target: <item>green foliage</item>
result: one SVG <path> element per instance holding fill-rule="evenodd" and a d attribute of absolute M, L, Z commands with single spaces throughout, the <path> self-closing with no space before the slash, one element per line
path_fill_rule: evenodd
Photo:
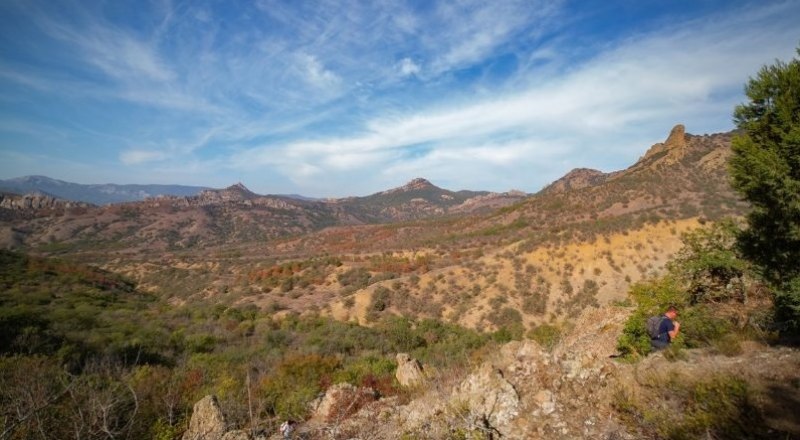
<path fill-rule="evenodd" d="M 680 287 L 678 282 L 674 277 L 666 276 L 658 279 L 638 283 L 632 286 L 629 294 L 637 304 L 637 308 L 628 319 L 618 342 L 618 350 L 627 356 L 634 357 L 645 355 L 651 351 L 650 338 L 646 331 L 645 322 L 649 317 L 663 313 L 669 305 L 674 305 L 681 310 L 685 309 L 688 304 L 688 297 Z"/>
<path fill-rule="evenodd" d="M 528 332 L 527 336 L 541 345 L 545 350 L 550 351 L 559 343 L 562 337 L 562 331 L 558 326 L 547 324 L 542 324 L 537 326 Z"/>
<path fill-rule="evenodd" d="M 674 376 L 670 379 L 657 381 L 647 387 L 646 392 L 637 396 L 624 393 L 618 395 L 615 404 L 616 408 L 629 425 L 649 437 L 682 440 L 705 438 L 743 439 L 776 438 L 777 433 L 768 428 L 761 414 L 753 404 L 755 397 L 745 381 L 736 377 L 724 375 L 717 375 L 704 380 L 694 381 Z M 664 406 L 668 401 L 671 406 Z"/>
<path fill-rule="evenodd" d="M 683 236 L 684 245 L 674 260 L 668 263 L 669 273 L 663 277 L 639 283 L 631 287 L 630 295 L 637 307 L 628 320 L 618 343 L 618 349 L 630 358 L 646 355 L 650 350 L 650 339 L 646 332 L 645 323 L 648 317 L 664 313 L 669 304 L 676 306 L 680 314 L 681 327 L 678 339 L 672 343 L 670 348 L 673 353 L 683 347 L 692 348 L 711 346 L 726 354 L 734 354 L 738 349 L 738 340 L 760 334 L 761 329 L 748 327 L 754 325 L 761 327 L 764 323 L 764 310 L 745 305 L 747 280 L 752 281 L 754 277 L 749 265 L 737 253 L 735 238 L 738 230 L 736 223 L 731 220 L 723 220 L 717 223 L 698 229 Z M 744 328 L 736 328 L 733 319 L 740 326 L 744 324 Z"/>
<path fill-rule="evenodd" d="M 111 405 L 107 418 L 119 438 L 178 438 L 193 404 L 206 394 L 216 394 L 231 424 L 240 426 L 249 421 L 251 411 L 256 420 L 274 420 L 278 417 L 303 418 L 309 402 L 330 384 L 343 381 L 374 388 L 381 396 L 397 393 L 394 380 L 394 355 L 404 351 L 434 367 L 447 367 L 468 362 L 471 353 L 489 343 L 490 336 L 435 320 L 416 321 L 394 316 L 380 317 L 371 328 L 320 317 L 289 314 L 279 320 L 252 305 L 231 306 L 221 303 L 191 302 L 182 307 L 171 307 L 135 290 L 131 284 L 111 274 L 71 262 L 34 258 L 3 251 L 0 272 L 0 316 L 2 351 L 0 355 L 0 416 L 11 421 L 32 411 L 54 438 L 96 438 L 68 430 L 88 421 L 67 420 L 64 415 L 87 414 L 99 405 Z M 34 438 L 37 425 L 32 422 L 13 428 L 11 438 Z M 377 288 L 378 298 L 388 301 L 395 291 Z M 70 399 L 52 401 L 70 385 Z M 247 408 L 248 382 L 254 399 L 253 408 Z"/>
<path fill-rule="evenodd" d="M 789 334 L 800 334 L 800 315 L 797 310 L 800 303 L 800 290 L 794 288 L 800 275 L 800 206 L 800 59 L 795 58 L 787 63 L 779 61 L 772 65 L 763 67 L 755 78 L 751 78 L 744 89 L 750 101 L 735 108 L 734 117 L 736 124 L 744 133 L 733 141 L 733 155 L 730 165 L 733 186 L 751 203 L 752 209 L 747 217 L 748 228 L 741 233 L 739 242 L 745 255 L 758 266 L 776 290 L 776 316 L 781 320 Z"/>
<path fill-rule="evenodd" d="M 748 268 L 747 264 L 739 255 L 736 248 L 736 238 L 740 230 L 737 224 L 731 219 L 725 219 L 708 227 L 695 230 L 684 234 L 682 240 L 684 245 L 675 258 L 669 265 L 672 270 L 687 280 L 688 284 L 687 289 L 691 296 L 690 303 L 695 304 L 701 302 L 716 302 L 734 299 L 744 301 L 744 293 L 742 284 L 740 280 Z"/>
<path fill-rule="evenodd" d="M 340 361 L 334 357 L 314 355 L 294 355 L 283 360 L 277 367 L 274 373 L 263 379 L 259 387 L 259 395 L 267 405 L 267 412 L 276 415 L 282 419 L 293 418 L 297 419 L 304 418 L 308 410 L 308 403 L 323 389 L 323 385 L 330 382 L 330 377 L 340 366 Z"/>

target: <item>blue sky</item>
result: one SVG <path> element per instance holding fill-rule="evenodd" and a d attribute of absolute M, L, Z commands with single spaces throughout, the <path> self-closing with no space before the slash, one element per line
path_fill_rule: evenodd
<path fill-rule="evenodd" d="M 533 192 L 577 166 L 612 171 L 629 166 L 679 122 L 695 135 L 730 130 L 732 106 L 743 101 L 743 83 L 763 65 L 792 58 L 800 41 L 800 2 L 671 0 L 565 1 L 526 0 L 470 1 L 177 1 L 5 0 L 0 3 L 0 179 L 36 174 L 82 183 L 171 183 L 223 187 L 240 181 L 258 193 L 293 193 L 321 197 L 367 195 L 423 176 L 443 188 L 502 191 L 516 189 Z"/>

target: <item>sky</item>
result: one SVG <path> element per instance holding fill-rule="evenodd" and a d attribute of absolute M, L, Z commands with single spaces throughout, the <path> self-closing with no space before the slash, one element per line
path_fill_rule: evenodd
<path fill-rule="evenodd" d="M 224 187 L 240 182 L 260 194 L 300 194 L 312 197 L 362 196 L 395 187 L 420 176 L 445 189 L 535 192 L 577 166 L 612 172 L 632 165 L 652 144 L 665 140 L 674 124 L 683 123 L 692 134 L 730 131 L 734 106 L 745 101 L 744 83 L 764 65 L 795 57 L 800 40 L 800 1 L 624 0 L 588 1 L 531 0 L 373 1 L 232 0 L 3 0 L 0 4 L 0 179 L 37 174 L 77 183 L 156 183 Z"/>

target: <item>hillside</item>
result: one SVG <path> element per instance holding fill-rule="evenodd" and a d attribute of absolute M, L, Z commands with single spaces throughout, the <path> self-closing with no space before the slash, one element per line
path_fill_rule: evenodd
<path fill-rule="evenodd" d="M 231 438 L 268 438 L 286 417 L 301 420 L 299 431 L 310 438 L 490 438 L 533 439 L 608 438 L 795 438 L 799 435 L 798 350 L 769 346 L 772 336 L 761 326 L 769 307 L 760 286 L 742 274 L 717 286 L 719 296 L 708 296 L 713 307 L 685 314 L 687 345 L 631 363 L 618 361 L 621 338 L 637 315 L 629 296 L 632 291 L 654 292 L 667 265 L 684 251 L 685 234 L 745 208 L 729 188 L 725 174 L 731 134 L 689 136 L 680 125 L 628 169 L 606 173 L 579 168 L 533 196 L 448 192 L 418 178 L 402 187 L 361 198 L 321 201 L 257 195 L 240 184 L 187 197 L 163 197 L 112 206 L 73 205 L 42 194 L 30 204 L 11 204 L 2 217 L 17 246 L 32 254 L 61 256 L 56 259 L 3 251 L 0 277 L 3 336 L 0 410 L 20 439 L 42 428 L 61 436 L 108 432 L 135 437 L 177 438 L 197 425 L 191 417 L 210 417 L 214 430 Z M 402 386 L 395 371 L 417 358 L 424 371 L 423 386 Z M 501 207 L 490 210 L 499 195 Z"/>
<path fill-rule="evenodd" d="M 68 255 L 132 277 L 147 291 L 166 294 L 175 304 L 199 301 L 250 304 L 270 310 L 314 311 L 342 319 L 368 323 L 390 314 L 444 319 L 477 329 L 511 328 L 518 332 L 544 322 L 574 318 L 588 305 L 600 305 L 623 299 L 630 284 L 661 271 L 669 258 L 680 246 L 680 235 L 706 221 L 741 213 L 744 208 L 727 182 L 726 162 L 730 154 L 730 133 L 698 136 L 689 134 L 676 125 L 665 142 L 654 145 L 631 168 L 609 173 L 576 169 L 532 197 L 517 193 L 495 194 L 445 191 L 420 178 L 404 186 L 365 197 L 317 201 L 258 195 L 239 184 L 220 190 L 207 190 L 190 197 L 162 197 L 140 202 L 98 207 L 65 207 L 53 210 L 4 210 L 3 244 L 42 252 Z"/>

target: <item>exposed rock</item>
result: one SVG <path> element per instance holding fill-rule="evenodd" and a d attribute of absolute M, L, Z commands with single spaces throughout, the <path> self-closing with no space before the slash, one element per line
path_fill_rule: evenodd
<path fill-rule="evenodd" d="M 682 160 L 688 151 L 687 146 L 685 127 L 681 124 L 677 124 L 671 131 L 664 143 L 660 143 L 653 145 L 639 162 L 652 162 L 649 166 L 664 165 L 670 165 Z"/>
<path fill-rule="evenodd" d="M 418 360 L 411 358 L 407 353 L 399 353 L 396 357 L 398 365 L 396 373 L 396 377 L 399 383 L 403 386 L 412 386 L 421 383 L 425 378 L 422 367 Z"/>
<path fill-rule="evenodd" d="M 198 401 L 194 406 L 193 411 L 187 431 L 183 435 L 182 440 L 222 440 L 227 428 L 226 421 L 215 396 L 209 395 Z M 230 437 L 225 440 L 233 440 Z"/>
<path fill-rule="evenodd" d="M 426 189 L 431 188 L 436 188 L 431 182 L 423 178 L 415 178 L 403 186 L 387 190 L 379 193 L 380 194 L 385 195 Z"/>
<path fill-rule="evenodd" d="M 356 412 L 367 403 L 374 401 L 376 397 L 375 391 L 370 388 L 364 387 L 359 388 L 347 383 L 342 383 L 331 386 L 325 393 L 324 396 L 312 403 L 313 410 L 313 418 L 325 422 L 329 422 L 343 419 Z"/>
<path fill-rule="evenodd" d="M 226 433 L 222 436 L 221 440 L 252 440 L 252 437 L 244 430 L 233 430 L 235 431 L 230 431 Z"/>
<path fill-rule="evenodd" d="M 516 390 L 504 377 L 502 372 L 488 362 L 482 365 L 479 370 L 466 378 L 455 392 L 451 400 L 456 404 L 463 403 L 469 408 L 470 414 L 473 418 L 488 424 L 493 430 L 497 430 L 501 435 L 507 435 L 510 422 L 519 414 L 519 397 Z"/>
<path fill-rule="evenodd" d="M 214 190 L 204 190 L 194 197 L 197 200 L 202 204 L 206 204 L 228 202 L 240 202 L 257 198 L 260 196 L 252 192 L 241 183 L 237 183 L 224 189 Z"/>
<path fill-rule="evenodd" d="M 0 208 L 18 210 L 60 209 L 76 207 L 87 207 L 92 205 L 82 202 L 76 202 L 53 197 L 53 196 L 37 192 L 23 195 L 19 195 L 6 193 L 0 193 Z"/>

